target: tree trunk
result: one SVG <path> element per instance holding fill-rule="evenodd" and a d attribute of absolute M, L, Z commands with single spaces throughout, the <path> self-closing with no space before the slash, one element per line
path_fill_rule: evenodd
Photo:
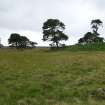
<path fill-rule="evenodd" d="M 59 48 L 58 42 L 56 42 L 56 47 Z"/>
<path fill-rule="evenodd" d="M 18 45 L 18 44 L 16 41 L 16 49 Z"/>

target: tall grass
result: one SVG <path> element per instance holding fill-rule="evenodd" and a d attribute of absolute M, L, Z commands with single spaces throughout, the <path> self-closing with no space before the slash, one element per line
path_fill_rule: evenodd
<path fill-rule="evenodd" d="M 103 51 L 96 51 L 92 52 L 88 51 L 77 51 L 75 50 L 70 52 L 69 48 L 66 49 L 68 50 L 62 51 L 49 52 L 48 49 L 44 49 L 40 50 L 41 49 L 25 50 L 22 51 L 18 50 L 6 49 L 0 50 L 0 105 L 104 105 L 105 101 L 104 98 L 98 98 L 97 100 L 97 95 L 93 97 L 91 93 L 100 88 L 104 88 L 105 86 L 105 52 Z"/>

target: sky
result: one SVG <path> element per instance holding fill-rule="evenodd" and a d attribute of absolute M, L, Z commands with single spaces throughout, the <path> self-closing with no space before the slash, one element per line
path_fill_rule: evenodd
<path fill-rule="evenodd" d="M 8 39 L 11 33 L 18 33 L 21 35 L 26 36 L 31 40 L 37 42 L 39 46 L 46 46 L 50 44 L 52 42 L 43 42 L 42 40 L 43 36 L 42 29 L 43 23 L 48 19 L 58 19 L 64 23 L 66 27 L 65 31 L 64 32 L 69 36 L 69 40 L 65 42 L 68 46 L 69 45 L 77 43 L 79 38 L 83 36 L 86 32 L 91 31 L 91 26 L 90 24 L 92 19 L 99 19 L 103 21 L 103 28 L 100 28 L 99 31 L 101 36 L 105 38 L 105 23 L 104 25 L 105 19 L 105 0 L 0 0 L 0 33 L 1 43 L 5 45 L 8 45 Z"/>

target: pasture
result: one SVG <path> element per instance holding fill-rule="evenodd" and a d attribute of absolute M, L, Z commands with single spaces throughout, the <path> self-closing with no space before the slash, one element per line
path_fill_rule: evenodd
<path fill-rule="evenodd" d="M 47 49 L 40 49 L 22 50 L 22 51 L 14 49 L 1 49 L 0 52 L 0 105 L 105 105 L 105 95 L 104 91 L 105 87 L 105 52 L 103 51 L 71 51 L 67 50 L 61 51 L 50 51 Z"/>

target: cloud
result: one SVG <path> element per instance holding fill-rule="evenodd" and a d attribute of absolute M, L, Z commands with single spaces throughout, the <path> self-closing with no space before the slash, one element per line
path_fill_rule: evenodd
<path fill-rule="evenodd" d="M 16 32 L 21 33 L 27 36 L 31 39 L 36 39 L 34 40 L 40 44 L 38 45 L 48 45 L 47 43 L 43 43 L 41 40 L 43 35 L 42 34 L 42 30 L 43 22 L 44 22 L 49 18 L 57 18 L 63 22 L 66 26 L 66 28 L 65 33 L 69 35 L 70 38 L 67 44 L 72 44 L 77 42 L 78 38 L 82 37 L 86 32 L 91 30 L 90 27 L 90 23 L 92 19 L 100 18 L 104 23 L 105 19 L 105 1 L 103 0 L 0 0 L 0 37 L 2 37 L 2 42 L 7 45 L 7 40 L 9 36 L 12 32 Z M 105 32 L 105 30 L 104 28 L 102 34 Z"/>

